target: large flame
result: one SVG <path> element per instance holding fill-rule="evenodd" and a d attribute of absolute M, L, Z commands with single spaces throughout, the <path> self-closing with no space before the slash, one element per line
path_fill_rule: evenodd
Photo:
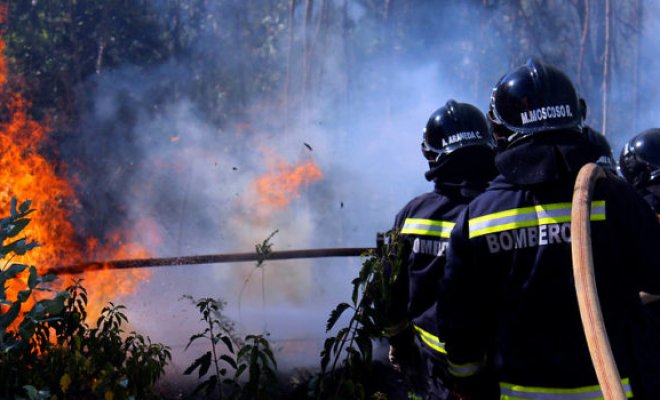
<path fill-rule="evenodd" d="M 290 163 L 285 160 L 271 151 L 265 152 L 266 165 L 269 170 L 254 181 L 254 187 L 259 199 L 260 204 L 274 208 L 286 208 L 292 201 L 300 196 L 300 189 L 305 187 L 314 182 L 323 179 L 323 173 L 312 159 L 298 163 Z"/>
<path fill-rule="evenodd" d="M 6 43 L 0 35 L 0 100 L 5 107 L 0 129 L 0 215 L 8 215 L 11 198 L 15 197 L 20 201 L 31 200 L 36 212 L 31 215 L 32 220 L 24 232 L 28 239 L 38 242 L 41 246 L 12 261 L 35 266 L 40 271 L 66 264 L 76 263 L 90 258 L 125 258 L 149 255 L 142 248 L 122 243 L 117 233 L 104 239 L 105 245 L 99 245 L 99 240 L 92 238 L 84 240 L 77 238 L 71 216 L 75 212 L 83 212 L 76 198 L 72 183 L 65 179 L 66 165 L 57 165 L 42 154 L 44 149 L 50 144 L 49 131 L 46 123 L 37 121 L 28 114 L 30 104 L 19 92 L 12 92 L 9 86 L 10 78 L 4 54 Z M 147 272 L 141 271 L 109 276 L 107 272 L 85 274 L 83 284 L 89 292 L 89 318 L 96 316 L 106 301 L 120 294 L 131 293 L 140 281 L 145 278 Z M 22 288 L 20 284 L 13 284 L 6 292 L 11 301 Z M 6 19 L 6 10 L 0 8 L 0 23 Z M 60 288 L 69 284 L 70 280 L 60 279 Z"/>

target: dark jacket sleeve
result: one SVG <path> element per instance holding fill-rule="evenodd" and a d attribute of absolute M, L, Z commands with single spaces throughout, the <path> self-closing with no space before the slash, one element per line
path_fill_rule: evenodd
<path fill-rule="evenodd" d="M 492 305 L 496 283 L 488 284 L 489 277 L 482 275 L 489 268 L 480 268 L 477 255 L 469 240 L 469 209 L 465 209 L 452 232 L 448 249 L 445 273 L 440 286 L 438 310 L 439 330 L 445 335 L 448 360 L 450 373 L 457 377 L 470 377 L 478 373 L 484 366 L 490 329 L 488 327 L 491 320 Z"/>
<path fill-rule="evenodd" d="M 607 219 L 613 218 L 615 224 L 616 236 L 623 244 L 626 252 L 626 273 L 633 274 L 633 279 L 639 290 L 654 294 L 660 294 L 660 225 L 654 212 L 644 199 L 629 185 L 619 179 L 608 179 L 604 189 L 608 191 L 608 201 L 606 205 Z"/>

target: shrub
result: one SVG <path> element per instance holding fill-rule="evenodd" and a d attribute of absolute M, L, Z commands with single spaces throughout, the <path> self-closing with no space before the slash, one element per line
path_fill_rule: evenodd
<path fill-rule="evenodd" d="M 87 293 L 79 279 L 64 291 L 56 292 L 44 286 L 55 279 L 52 275 L 40 276 L 35 267 L 8 262 L 0 271 L 0 398 L 61 399 L 98 399 L 150 398 L 153 386 L 163 373 L 165 365 L 171 358 L 169 348 L 160 344 L 152 344 L 150 340 L 134 332 L 124 337 L 122 326 L 127 320 L 124 306 L 111 303 L 104 308 L 94 327 L 89 327 L 86 321 Z M 18 206 L 14 198 L 11 203 L 10 215 L 0 220 L 1 256 L 10 260 L 31 250 L 39 245 L 24 238 L 14 239 L 31 221 L 26 217 L 33 212 L 29 200 Z M 25 286 L 13 300 L 7 297 L 8 286 Z M 53 297 L 44 299 L 34 294 L 42 292 L 50 293 Z M 21 310 L 31 304 L 30 310 Z"/>

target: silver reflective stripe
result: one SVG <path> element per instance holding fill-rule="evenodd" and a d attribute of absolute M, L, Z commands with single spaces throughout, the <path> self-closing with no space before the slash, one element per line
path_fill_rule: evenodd
<path fill-rule="evenodd" d="M 401 234 L 413 234 L 449 238 L 452 230 L 455 224 L 454 222 L 415 218 L 406 218 L 403 226 L 401 230 Z"/>
<path fill-rule="evenodd" d="M 539 205 L 507 210 L 473 218 L 469 220 L 469 237 L 472 238 L 491 233 L 526 227 L 544 225 L 556 223 L 571 222 L 571 203 L 551 203 L 553 204 Z M 605 201 L 593 201 L 591 208 L 591 220 L 596 221 L 605 220 Z"/>
<path fill-rule="evenodd" d="M 464 364 L 455 364 L 448 360 L 448 369 L 449 373 L 455 376 L 460 377 L 467 377 L 471 376 L 475 374 L 480 370 L 482 366 L 481 362 L 468 363 Z"/>
<path fill-rule="evenodd" d="M 603 394 L 599 385 L 595 385 L 575 388 L 530 387 L 517 385 L 501 382 L 500 385 L 501 400 L 595 400 L 604 399 Z M 624 378 L 621 383 L 627 398 L 632 398 L 633 394 L 628 378 Z"/>

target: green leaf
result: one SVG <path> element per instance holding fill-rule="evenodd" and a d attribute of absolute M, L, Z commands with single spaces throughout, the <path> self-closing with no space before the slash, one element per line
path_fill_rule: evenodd
<path fill-rule="evenodd" d="M 195 370 L 200 367 L 200 370 L 205 363 L 206 365 L 206 371 L 210 365 L 211 359 L 211 353 L 210 351 L 205 353 L 205 354 L 198 358 L 184 371 L 184 375 L 189 375 Z M 201 377 L 203 374 L 198 375 Z"/>
<path fill-rule="evenodd" d="M 201 357 L 201 361 L 200 366 L 199 373 L 198 377 L 200 378 L 205 375 L 208 371 L 210 367 L 212 359 L 211 358 L 211 352 L 207 352 L 204 356 Z"/>
<path fill-rule="evenodd" d="M 326 325 L 326 332 L 330 331 L 334 326 L 337 321 L 345 310 L 351 307 L 349 304 L 345 303 L 341 303 L 336 306 L 336 307 L 331 313 Z"/>
<path fill-rule="evenodd" d="M 37 285 L 39 283 L 38 274 L 36 269 L 34 266 L 30 266 L 29 271 L 30 271 L 28 281 L 28 286 L 30 289 L 34 289 Z"/>
<path fill-rule="evenodd" d="M 1 273 L 3 278 L 10 279 L 14 278 L 17 274 L 21 273 L 26 270 L 29 266 L 21 264 L 15 263 L 13 264 L 12 264 L 5 270 Z"/>
<path fill-rule="evenodd" d="M 21 290 L 17 295 L 17 301 L 20 303 L 26 302 L 31 293 L 31 290 Z"/>
<path fill-rule="evenodd" d="M 236 368 L 235 377 L 237 378 L 241 376 L 243 372 L 247 369 L 247 364 L 241 363 L 237 369 Z"/>
<path fill-rule="evenodd" d="M 64 309 L 65 305 L 64 303 L 68 296 L 67 292 L 58 293 L 58 295 L 52 299 L 48 299 L 40 301 L 39 303 L 43 304 L 45 312 L 52 316 L 55 315 L 59 315 Z"/>
<path fill-rule="evenodd" d="M 205 337 L 204 333 L 199 333 L 201 334 L 196 334 L 190 337 L 189 340 L 188 344 L 185 347 L 184 351 L 188 349 L 191 344 L 198 339 L 203 338 Z"/>
<path fill-rule="evenodd" d="M 29 210 L 32 203 L 32 201 L 30 200 L 25 200 L 19 207 L 19 211 L 24 214 L 25 213 Z"/>
<path fill-rule="evenodd" d="M 55 281 L 57 278 L 57 276 L 53 274 L 47 274 L 39 277 L 40 283 L 49 283 Z"/>
<path fill-rule="evenodd" d="M 28 225 L 31 220 L 26 218 L 27 219 L 22 219 L 16 220 L 13 224 L 9 225 L 9 228 L 6 233 L 7 237 L 13 237 L 17 235 Z"/>
<path fill-rule="evenodd" d="M 274 355 L 270 348 L 270 347 L 267 342 L 266 345 L 262 350 L 268 357 L 270 360 L 273 366 L 277 369 L 277 363 Z"/>
<path fill-rule="evenodd" d="M 237 369 L 237 364 L 235 360 L 227 355 L 221 355 L 220 358 L 220 360 L 222 360 L 228 363 L 232 368 Z"/>
<path fill-rule="evenodd" d="M 10 203 L 10 215 L 13 219 L 14 218 L 18 215 L 17 209 L 16 211 L 17 203 L 17 199 L 13 197 L 12 196 Z"/>
<path fill-rule="evenodd" d="M 326 339 L 324 343 L 324 347 L 321 353 L 322 358 L 321 363 L 321 367 L 324 372 L 329 362 L 336 339 L 335 337 L 330 337 Z"/>
<path fill-rule="evenodd" d="M 371 360 L 372 354 L 372 343 L 369 337 L 364 335 L 358 334 L 355 339 L 355 340 L 364 360 L 368 362 Z"/>
<path fill-rule="evenodd" d="M 218 376 L 214 375 L 211 375 L 208 380 L 207 379 L 208 385 L 206 391 L 207 396 L 211 395 L 212 393 L 215 389 L 218 383 Z"/>
<path fill-rule="evenodd" d="M 354 305 L 357 304 L 358 300 L 359 290 L 360 287 L 359 282 L 354 281 L 353 284 L 353 289 L 351 299 Z"/>
<path fill-rule="evenodd" d="M 32 400 L 36 400 L 39 399 L 38 391 L 37 390 L 34 386 L 30 385 L 27 385 L 23 386 L 23 390 L 24 389 L 28 399 Z"/>
<path fill-rule="evenodd" d="M 232 341 L 230 337 L 225 335 L 226 336 L 221 336 L 221 339 L 228 349 L 232 354 L 234 353 L 234 349 Z"/>
<path fill-rule="evenodd" d="M 19 326 L 19 334 L 23 341 L 27 342 L 31 341 L 30 340 L 33 336 L 35 332 L 35 328 L 36 328 L 35 324 L 32 320 L 28 318 L 24 318 L 20 325 Z"/>

